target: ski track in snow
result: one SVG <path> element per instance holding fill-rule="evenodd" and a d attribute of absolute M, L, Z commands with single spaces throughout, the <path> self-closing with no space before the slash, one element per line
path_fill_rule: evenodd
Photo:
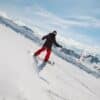
<path fill-rule="evenodd" d="M 47 91 L 49 94 L 48 95 L 52 98 L 53 98 L 52 96 L 53 96 L 57 98 L 57 100 L 70 100 L 65 98 L 65 97 L 60 96 L 58 93 L 56 93 L 50 90 L 47 90 Z M 51 95 L 52 95 L 52 96 Z"/>

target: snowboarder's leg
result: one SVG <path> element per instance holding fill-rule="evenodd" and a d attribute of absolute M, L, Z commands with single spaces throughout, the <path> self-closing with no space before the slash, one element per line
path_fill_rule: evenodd
<path fill-rule="evenodd" d="M 41 52 L 45 50 L 47 48 L 42 47 L 42 48 L 35 52 L 34 55 L 34 56 L 38 56 Z"/>
<path fill-rule="evenodd" d="M 51 50 L 47 48 L 46 47 L 47 51 L 45 58 L 42 63 L 38 66 L 39 72 L 45 67 L 49 59 L 51 52 Z"/>
<path fill-rule="evenodd" d="M 47 48 L 47 52 L 44 60 L 46 62 L 48 62 L 49 59 L 51 54 L 51 50 Z"/>
<path fill-rule="evenodd" d="M 41 52 L 45 50 L 45 48 L 43 46 L 42 48 L 35 52 L 33 56 L 33 57 L 35 61 L 36 66 L 38 62 L 36 55 L 37 57 Z"/>

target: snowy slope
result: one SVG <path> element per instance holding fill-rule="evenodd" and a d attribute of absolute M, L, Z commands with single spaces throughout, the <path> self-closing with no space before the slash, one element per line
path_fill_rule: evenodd
<path fill-rule="evenodd" d="M 24 36 L 23 38 L 20 34 L 18 34 L 10 28 L 5 26 L 5 25 L 0 24 L 0 100 L 100 100 L 100 80 L 83 71 L 71 64 L 65 61 L 58 57 L 54 54 L 52 54 L 51 59 L 54 59 L 56 64 L 53 66 L 47 65 L 44 69 L 40 74 L 43 77 L 50 83 L 48 84 L 41 80 L 35 75 L 34 70 L 35 65 L 31 55 L 28 52 L 28 50 L 34 51 L 33 52 L 39 48 L 38 45 L 37 45 L 31 41 L 27 40 Z"/>
<path fill-rule="evenodd" d="M 38 100 L 43 99 L 41 100 L 45 100 L 44 98 L 44 94 L 41 89 L 40 86 L 40 84 L 38 84 L 35 77 L 34 78 L 33 70 L 32 61 L 31 57 L 27 55 L 27 47 L 31 44 L 27 44 L 29 43 L 23 39 L 23 37 L 18 36 L 15 32 L 10 29 L 5 27 L 5 26 L 0 25 L 0 47 L 1 45 L 0 54 L 0 100 L 32 100 L 36 98 Z M 1 98 L 5 98 L 6 99 L 1 99 Z M 39 93 L 39 97 L 38 95 Z"/>

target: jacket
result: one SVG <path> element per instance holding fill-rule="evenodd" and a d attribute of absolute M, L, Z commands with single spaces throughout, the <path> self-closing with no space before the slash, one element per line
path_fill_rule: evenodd
<path fill-rule="evenodd" d="M 42 37 L 42 40 L 46 39 L 45 44 L 44 42 L 43 47 L 47 47 L 47 48 L 51 49 L 53 45 L 54 45 L 58 47 L 63 47 L 61 45 L 56 42 L 56 35 L 54 33 L 50 33 L 47 35 Z"/>

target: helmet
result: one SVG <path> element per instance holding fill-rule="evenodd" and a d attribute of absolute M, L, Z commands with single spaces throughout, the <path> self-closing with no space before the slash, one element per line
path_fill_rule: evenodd
<path fill-rule="evenodd" d="M 55 30 L 51 33 L 54 33 L 56 36 L 57 32 L 56 30 Z"/>

